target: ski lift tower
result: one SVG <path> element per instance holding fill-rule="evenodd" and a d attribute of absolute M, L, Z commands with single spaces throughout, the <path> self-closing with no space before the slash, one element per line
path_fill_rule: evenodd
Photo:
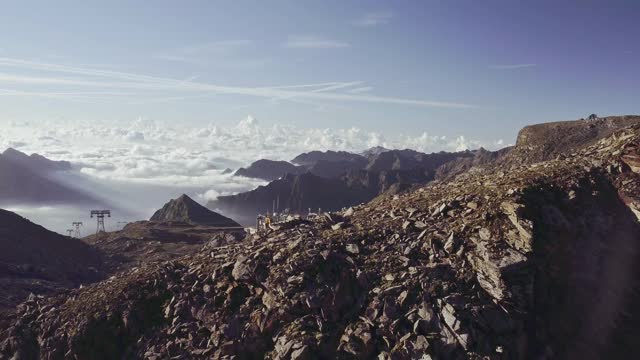
<path fill-rule="evenodd" d="M 73 222 L 72 225 L 74 228 L 74 237 L 79 238 L 81 237 L 80 228 L 82 225 L 83 227 L 83 222 Z"/>
<path fill-rule="evenodd" d="M 97 219 L 97 229 L 96 234 L 101 232 L 105 232 L 104 220 L 105 216 L 110 217 L 111 217 L 111 211 L 109 210 L 91 210 L 90 213 L 90 218 L 96 217 Z"/>

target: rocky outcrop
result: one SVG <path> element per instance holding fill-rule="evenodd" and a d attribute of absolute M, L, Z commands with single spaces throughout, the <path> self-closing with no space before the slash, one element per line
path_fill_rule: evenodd
<path fill-rule="evenodd" d="M 612 116 L 589 120 L 580 120 L 553 122 L 526 126 L 519 132 L 513 155 L 505 160 L 509 161 L 512 157 L 516 161 L 520 160 L 530 163 L 549 160 L 555 157 L 590 145 L 622 128 L 640 123 L 640 116 Z"/>
<path fill-rule="evenodd" d="M 169 222 L 180 222 L 193 225 L 203 225 L 215 227 L 242 227 L 238 223 L 228 218 L 210 210 L 196 202 L 184 194 L 179 197 L 171 200 L 160 209 L 154 213 L 150 220 L 151 221 L 164 223 Z"/>

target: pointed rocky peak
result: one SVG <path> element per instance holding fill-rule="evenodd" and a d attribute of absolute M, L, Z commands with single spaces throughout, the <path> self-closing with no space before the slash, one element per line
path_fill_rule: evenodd
<path fill-rule="evenodd" d="M 149 220 L 159 222 L 182 222 L 194 225 L 202 225 L 220 227 L 241 227 L 238 223 L 226 217 L 208 209 L 195 201 L 185 194 L 183 194 L 179 197 L 171 200 L 155 213 Z"/>

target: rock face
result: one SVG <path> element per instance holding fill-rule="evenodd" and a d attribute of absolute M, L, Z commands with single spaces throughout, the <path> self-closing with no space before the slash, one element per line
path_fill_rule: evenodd
<path fill-rule="evenodd" d="M 20 204 L 33 203 L 42 204 L 71 203 L 80 204 L 99 203 L 96 199 L 82 191 L 57 179 L 53 175 L 67 171 L 71 169 L 70 163 L 63 161 L 51 161 L 37 154 L 27 155 L 10 147 L 0 155 L 0 203 L 11 204 Z"/>
<path fill-rule="evenodd" d="M 104 275 L 104 267 L 102 259 L 98 252 L 77 239 L 59 235 L 29 221 L 9 211 L 0 210 L 0 312 L 8 309 L 27 298 L 30 293 L 41 294 L 46 294 L 62 288 L 75 287 L 102 279 Z"/>
<path fill-rule="evenodd" d="M 30 297 L 0 331 L 0 358 L 122 358 L 373 359 L 634 359 L 640 334 L 640 176 L 636 162 L 640 154 L 640 125 L 634 125 L 541 163 L 515 162 L 508 168 L 487 165 L 480 171 L 468 171 L 451 180 L 435 182 L 406 193 L 378 197 L 370 202 L 273 232 L 170 261 L 145 265 L 94 285 L 49 298 Z"/>
<path fill-rule="evenodd" d="M 193 225 L 203 225 L 217 227 L 242 227 L 238 223 L 228 218 L 210 210 L 196 202 L 184 194 L 179 197 L 171 200 L 160 209 L 154 213 L 150 220 L 156 222 L 180 222 Z"/>
<path fill-rule="evenodd" d="M 345 160 L 337 161 L 319 160 L 307 170 L 315 175 L 327 178 L 338 178 L 350 172 L 360 170 L 365 168 L 368 160 L 359 158 L 353 161 Z"/>
<path fill-rule="evenodd" d="M 270 181 L 278 179 L 287 174 L 298 174 L 306 172 L 306 168 L 297 166 L 285 161 L 277 161 L 261 159 L 253 163 L 247 168 L 241 168 L 236 171 L 234 175 L 261 179 Z"/>

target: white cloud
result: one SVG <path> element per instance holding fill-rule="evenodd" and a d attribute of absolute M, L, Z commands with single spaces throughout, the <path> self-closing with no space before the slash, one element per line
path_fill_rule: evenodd
<path fill-rule="evenodd" d="M 340 48 L 345 48 L 350 47 L 349 43 L 342 41 L 335 40 L 313 35 L 290 35 L 286 41 L 283 45 L 288 48 L 302 48 L 317 49 Z"/>
<path fill-rule="evenodd" d="M 415 135 L 390 136 L 357 128 L 332 129 L 322 128 L 305 128 L 283 125 L 264 126 L 250 115 L 233 126 L 210 125 L 198 127 L 164 125 L 151 120 L 139 119 L 125 126 L 95 126 L 60 120 L 44 121 L 37 126 L 27 127 L 4 125 L 0 146 L 19 146 L 22 151 L 39 153 L 55 160 L 69 160 L 83 172 L 96 178 L 171 186 L 189 186 L 226 191 L 246 189 L 256 185 L 252 182 L 248 183 L 221 173 L 226 167 L 236 169 L 261 158 L 277 160 L 289 160 L 301 153 L 312 150 L 342 150 L 358 152 L 374 146 L 383 146 L 387 148 L 411 148 L 422 152 L 451 151 L 482 146 L 493 149 L 503 144 L 499 141 L 484 142 L 461 136 L 454 138 L 423 133 Z"/>
<path fill-rule="evenodd" d="M 351 22 L 354 26 L 365 27 L 369 27 L 381 25 L 389 23 L 389 22 L 394 15 L 390 12 L 372 12 L 366 14 L 355 20 Z"/>
<path fill-rule="evenodd" d="M 125 135 L 125 139 L 132 142 L 139 142 L 144 141 L 144 134 L 138 131 L 130 131 Z"/>
<path fill-rule="evenodd" d="M 357 94 L 367 92 L 369 92 L 373 90 L 373 87 L 369 86 L 365 86 L 363 87 L 359 87 L 348 90 L 349 93 Z"/>
<path fill-rule="evenodd" d="M 219 197 L 217 196 L 224 195 L 219 192 L 215 190 L 211 189 L 209 190 L 208 190 L 203 193 L 199 193 L 197 196 L 200 201 L 205 203 L 211 200 L 215 200 Z"/>
<path fill-rule="evenodd" d="M 46 72 L 74 74 L 75 78 L 48 76 L 31 76 L 7 74 L 0 74 L 0 83 L 57 86 L 63 90 L 40 92 L 9 89 L 0 89 L 0 95 L 11 96 L 39 96 L 60 99 L 83 100 L 106 100 L 116 102 L 125 102 L 132 97 L 151 101 L 173 101 L 187 98 L 220 94 L 259 97 L 278 100 L 301 102 L 310 100 L 319 101 L 339 101 L 381 103 L 403 105 L 448 108 L 474 108 L 473 105 L 454 102 L 400 98 L 396 97 L 342 93 L 333 91 L 356 85 L 361 82 L 341 82 L 294 85 L 290 86 L 250 87 L 224 86 L 200 82 L 180 80 L 106 70 L 59 65 L 7 58 L 0 58 L 0 66 L 24 68 Z M 98 92 L 85 90 L 69 92 L 68 87 L 79 88 L 104 88 Z M 333 42 L 318 41 L 315 45 L 327 46 Z M 313 41 L 307 42 L 303 39 L 298 45 L 313 45 Z M 85 78 L 77 78 L 81 74 Z M 102 77 L 111 80 L 101 80 Z M 123 93 L 123 89 L 129 90 Z"/>
<path fill-rule="evenodd" d="M 519 69 L 536 67 L 538 65 L 534 63 L 523 63 L 521 64 L 516 64 L 498 65 L 494 65 L 490 66 L 491 69 L 500 70 L 512 70 Z"/>

